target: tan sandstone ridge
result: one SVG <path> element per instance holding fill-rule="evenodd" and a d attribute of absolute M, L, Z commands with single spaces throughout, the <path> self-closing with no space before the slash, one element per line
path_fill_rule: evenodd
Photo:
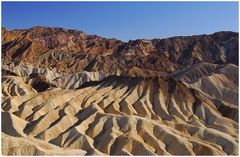
<path fill-rule="evenodd" d="M 231 32 L 221 32 L 210 35 L 205 35 L 186 37 L 175 37 L 167 39 L 139 40 L 124 42 L 114 39 L 107 39 L 94 35 L 88 35 L 83 32 L 59 28 L 39 27 L 23 30 L 8 30 L 2 27 L 2 105 L 1 110 L 2 114 L 2 136 L 1 143 L 3 155 L 239 155 L 238 94 L 238 43 L 238 34 Z"/>

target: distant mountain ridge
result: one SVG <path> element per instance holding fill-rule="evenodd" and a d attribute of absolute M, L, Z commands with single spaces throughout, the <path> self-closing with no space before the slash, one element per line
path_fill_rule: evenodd
<path fill-rule="evenodd" d="M 79 31 L 60 28 L 40 27 L 32 27 L 31 29 L 15 30 L 10 31 L 5 28 L 2 28 L 2 59 L 6 64 L 11 63 L 28 63 L 51 68 L 56 67 L 58 71 L 61 71 L 69 73 L 74 72 L 79 72 L 83 70 L 92 71 L 99 71 L 99 70 L 110 73 L 117 69 L 126 74 L 132 69 L 137 69 L 141 71 L 149 70 L 155 72 L 169 73 L 183 67 L 203 62 L 219 64 L 225 64 L 230 63 L 238 65 L 238 33 L 230 32 L 219 32 L 209 35 L 200 35 L 181 37 L 173 37 L 165 39 L 155 39 L 151 40 L 143 39 L 131 40 L 128 42 L 124 42 L 114 39 L 108 39 L 95 35 L 87 35 L 86 33 Z"/>

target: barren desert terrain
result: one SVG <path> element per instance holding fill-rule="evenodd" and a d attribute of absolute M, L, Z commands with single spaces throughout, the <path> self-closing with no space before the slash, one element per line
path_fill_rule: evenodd
<path fill-rule="evenodd" d="M 115 39 L 108 39 L 95 35 L 89 35 L 81 31 L 58 28 L 42 27 L 38 26 L 28 29 L 10 30 L 2 27 L 2 104 L 1 108 L 2 122 L 2 136 L 1 143 L 3 155 L 238 155 L 239 137 L 238 133 L 239 129 L 238 118 L 239 114 L 238 103 L 238 33 L 230 32 L 219 32 L 209 35 L 181 36 L 162 39 L 141 39 L 125 42 Z"/>

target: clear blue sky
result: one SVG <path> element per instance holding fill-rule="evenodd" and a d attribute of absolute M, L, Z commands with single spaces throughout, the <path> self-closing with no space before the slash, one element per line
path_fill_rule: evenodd
<path fill-rule="evenodd" d="M 219 31 L 233 31 L 238 32 L 238 2 L 2 2 L 2 26 L 6 27 L 10 29 L 29 28 L 33 26 L 42 26 L 61 27 L 81 30 L 89 34 L 96 34 L 108 38 L 116 38 L 125 41 L 141 38 L 163 38 L 180 35 L 210 34 Z"/>

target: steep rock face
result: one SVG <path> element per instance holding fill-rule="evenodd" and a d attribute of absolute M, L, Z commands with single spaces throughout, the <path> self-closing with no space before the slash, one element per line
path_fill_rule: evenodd
<path fill-rule="evenodd" d="M 220 32 L 209 35 L 202 35 L 183 37 L 174 37 L 166 39 L 138 39 L 133 41 L 125 42 L 114 39 L 108 39 L 93 35 L 88 35 L 84 32 L 60 28 L 38 27 L 23 30 L 9 30 L 2 27 L 2 155 L 238 155 L 238 131 L 239 127 L 238 120 L 238 34 L 233 32 Z"/>
<path fill-rule="evenodd" d="M 124 73 L 133 67 L 137 67 L 143 70 L 148 70 L 162 72 L 171 72 L 180 68 L 201 62 L 216 63 L 216 64 L 231 63 L 238 65 L 238 33 L 228 32 L 220 32 L 209 35 L 203 35 L 183 37 L 174 37 L 166 39 L 160 39 L 146 40 L 146 39 L 130 41 L 125 43 L 115 39 L 107 39 L 94 35 L 88 35 L 80 31 L 70 30 L 60 28 L 38 27 L 34 27 L 26 30 L 16 30 L 10 31 L 3 28 L 2 53 L 2 58 L 4 62 L 17 64 L 22 63 L 29 63 L 40 66 L 51 68 L 55 67 L 58 71 L 73 72 L 81 72 L 82 70 L 93 71 L 103 71 L 109 73 L 111 73 L 117 69 Z"/>

